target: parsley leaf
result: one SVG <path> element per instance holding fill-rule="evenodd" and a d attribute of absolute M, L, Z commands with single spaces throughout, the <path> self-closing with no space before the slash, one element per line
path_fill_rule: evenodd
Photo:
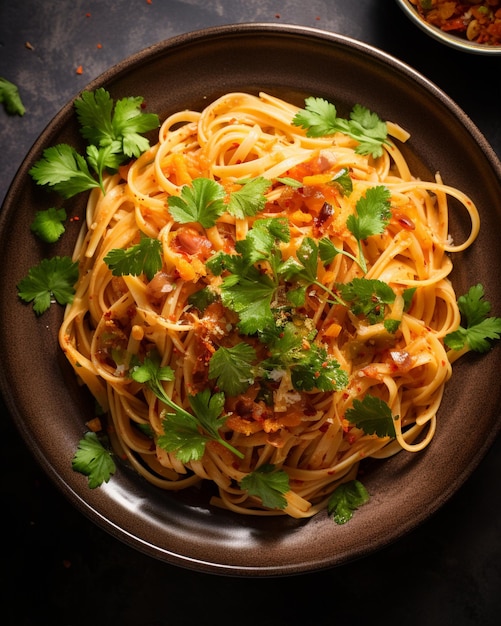
<path fill-rule="evenodd" d="M 86 150 L 87 158 L 77 153 L 75 149 L 67 144 L 61 144 L 45 149 L 42 157 L 30 170 L 30 174 L 39 185 L 46 185 L 66 198 L 100 186 L 104 194 L 103 175 L 105 169 L 116 170 L 120 164 L 133 157 L 137 157 L 149 148 L 149 141 L 139 134 L 157 128 L 160 120 L 156 114 L 146 114 L 141 111 L 142 98 L 124 98 L 115 104 L 109 93 L 101 87 L 94 92 L 86 91 L 74 102 L 83 137 L 90 142 Z M 89 170 L 89 164 L 99 176 L 97 181 Z"/>
<path fill-rule="evenodd" d="M 311 344 L 308 350 L 303 351 L 302 356 L 295 364 L 291 365 L 291 380 L 295 389 L 299 390 L 310 391 L 316 389 L 323 391 L 339 390 L 345 388 L 348 382 L 348 375 L 341 367 L 338 361 L 329 356 L 324 348 L 315 344 Z"/>
<path fill-rule="evenodd" d="M 278 274 L 288 280 L 295 280 L 304 283 L 302 287 L 288 290 L 287 295 L 287 299 L 297 307 L 304 304 L 306 296 L 306 285 L 315 284 L 327 293 L 335 300 L 337 300 L 336 295 L 325 285 L 317 279 L 318 260 L 321 255 L 320 245 L 312 237 L 305 237 L 297 251 L 297 260 L 292 256 L 278 266 Z M 331 241 L 325 238 L 329 243 Z"/>
<path fill-rule="evenodd" d="M 353 182 L 351 177 L 347 168 L 341 168 L 332 179 L 329 184 L 334 186 L 340 191 L 342 195 L 349 196 L 353 190 Z"/>
<path fill-rule="evenodd" d="M 261 176 L 244 182 L 242 188 L 232 193 L 230 197 L 229 203 L 227 208 L 228 212 L 238 218 L 242 219 L 254 216 L 265 207 L 266 199 L 264 195 L 271 185 L 270 181 Z"/>
<path fill-rule="evenodd" d="M 219 183 L 210 179 L 201 177 L 193 180 L 191 186 L 185 184 L 182 188 L 180 196 L 170 196 L 168 200 L 168 208 L 171 215 L 177 222 L 182 223 L 198 222 L 205 228 L 209 228 L 215 225 L 217 218 L 226 211 L 226 205 L 224 201 L 225 195 L 224 187 Z"/>
<path fill-rule="evenodd" d="M 224 413 L 225 395 L 221 392 L 211 394 L 210 389 L 204 389 L 203 391 L 188 397 L 192 409 L 199 423 L 212 439 L 221 443 L 241 456 L 238 452 L 233 449 L 219 434 L 219 429 L 223 427 L 226 420 Z"/>
<path fill-rule="evenodd" d="M 381 120 L 377 114 L 362 106 L 356 103 L 350 115 L 350 126 L 348 135 L 360 142 L 355 151 L 361 154 L 372 155 L 375 159 L 383 154 L 382 145 L 387 142 L 387 126 L 385 122 Z"/>
<path fill-rule="evenodd" d="M 318 247 L 314 239 L 310 237 L 305 237 L 297 251 L 297 261 L 291 256 L 280 268 L 280 272 L 288 281 L 292 278 L 301 279 L 309 284 L 316 283 L 317 279 Z"/>
<path fill-rule="evenodd" d="M 290 370 L 292 386 L 298 390 L 310 391 L 316 389 L 323 391 L 340 390 L 348 384 L 348 375 L 340 366 L 339 362 L 328 355 L 325 348 L 309 341 L 315 336 L 316 331 L 310 331 L 307 324 L 301 325 L 296 322 L 288 322 L 283 326 L 278 327 L 275 336 L 270 332 L 263 334 L 261 338 L 269 347 L 270 356 L 262 364 L 262 368 L 266 371 L 286 369 Z"/>
<path fill-rule="evenodd" d="M 33 308 L 36 314 L 40 315 L 50 307 L 51 299 L 54 298 L 59 304 L 64 305 L 72 302 L 75 291 L 74 286 L 78 279 L 78 263 L 73 261 L 69 256 L 62 257 L 57 256 L 50 258 L 45 258 L 37 265 L 30 268 L 28 275 L 21 280 L 17 286 L 19 297 L 26 302 L 33 302 Z"/>
<path fill-rule="evenodd" d="M 23 116 L 25 112 L 25 108 L 21 99 L 18 88 L 15 84 L 0 76 L 0 103 L 2 103 L 6 112 L 10 115 L 16 115 Z"/>
<path fill-rule="evenodd" d="M 161 243 L 158 239 L 148 237 L 143 235 L 139 243 L 132 246 L 126 249 L 116 248 L 110 250 L 104 258 L 105 262 L 111 270 L 114 276 L 131 275 L 139 275 L 144 273 L 150 281 L 154 276 L 162 267 L 162 248 Z"/>
<path fill-rule="evenodd" d="M 41 240 L 47 243 L 53 243 L 57 241 L 65 231 L 63 223 L 68 217 L 64 208 L 58 209 L 53 207 L 46 210 L 37 211 L 30 227 L 32 232 L 36 234 Z"/>
<path fill-rule="evenodd" d="M 352 480 L 341 484 L 337 487 L 328 500 L 327 509 L 328 515 L 338 524 L 344 524 L 352 518 L 355 510 L 369 501 L 369 495 L 366 489 L 360 481 L 356 480 Z"/>
<path fill-rule="evenodd" d="M 269 261 L 272 271 L 275 271 L 281 262 L 281 255 L 277 248 L 279 242 L 289 242 L 290 238 L 290 232 L 288 223 L 286 218 L 268 218 L 255 220 L 253 226 L 248 232 L 245 239 L 236 242 L 236 250 L 241 256 L 244 262 L 244 266 L 247 267 L 261 261 Z"/>
<path fill-rule="evenodd" d="M 29 172 L 38 185 L 47 185 L 67 199 L 77 194 L 99 186 L 99 184 L 90 173 L 86 160 L 72 147 L 66 144 L 60 144 L 45 149 L 42 158 L 35 163 Z"/>
<path fill-rule="evenodd" d="M 116 470 L 116 466 L 110 453 L 101 443 L 95 432 L 87 432 L 80 441 L 76 452 L 72 460 L 72 468 L 76 471 L 88 476 L 88 484 L 89 488 L 93 489 L 100 486 L 104 482 L 108 482 L 111 476 Z"/>
<path fill-rule="evenodd" d="M 355 150 L 358 154 L 371 155 L 375 158 L 383 154 L 382 144 L 387 143 L 387 125 L 377 115 L 357 103 L 353 108 L 349 120 L 338 117 L 335 105 L 322 98 L 309 97 L 305 101 L 305 109 L 298 112 L 292 120 L 292 124 L 306 129 L 307 136 L 312 137 L 328 136 L 340 131 L 359 142 Z"/>
<path fill-rule="evenodd" d="M 347 228 L 357 240 L 358 248 L 358 259 L 346 251 L 336 248 L 332 242 L 326 237 L 322 238 L 318 244 L 320 257 L 325 265 L 330 264 L 337 254 L 343 254 L 359 264 L 363 271 L 368 272 L 362 248 L 362 241 L 373 235 L 383 233 L 391 217 L 390 202 L 391 195 L 389 189 L 384 186 L 377 186 L 368 189 L 365 196 L 360 198 L 356 204 L 356 213 L 349 215 L 346 221 Z"/>
<path fill-rule="evenodd" d="M 445 344 L 450 348 L 456 350 L 460 350 L 466 347 L 473 351 L 482 353 L 488 351 L 490 347 L 489 340 L 495 340 L 500 338 L 501 334 L 501 317 L 487 317 L 491 309 L 491 304 L 484 299 L 484 289 L 481 284 L 477 284 L 469 289 L 468 293 L 458 298 L 458 306 L 461 313 L 464 325 L 459 326 L 458 330 L 448 334 L 444 339 Z"/>
<path fill-rule="evenodd" d="M 360 198 L 357 202 L 356 207 L 356 214 L 349 215 L 346 222 L 347 227 L 357 240 L 359 252 L 359 263 L 365 273 L 367 270 L 365 260 L 362 249 L 362 241 L 373 235 L 379 234 L 383 233 L 388 223 L 391 216 L 390 203 L 391 194 L 388 188 L 384 186 L 378 186 L 367 189 L 365 197 Z"/>
<path fill-rule="evenodd" d="M 187 463 L 193 460 L 198 460 L 204 455 L 207 436 L 199 431 L 197 419 L 193 416 L 177 412 L 173 413 L 169 412 L 166 419 L 162 420 L 163 434 L 158 437 L 157 443 L 160 448 L 168 452 L 173 452 L 178 460 L 183 463 Z"/>
<path fill-rule="evenodd" d="M 245 392 L 254 381 L 254 369 L 252 365 L 256 358 L 256 351 L 248 344 L 243 342 L 230 348 L 220 347 L 212 356 L 209 362 L 209 379 L 216 379 L 218 388 L 226 394 L 230 396 L 236 396 Z"/>
<path fill-rule="evenodd" d="M 174 372 L 170 366 L 161 366 L 158 352 L 151 352 L 141 364 L 139 361 L 134 361 L 131 368 L 130 373 L 131 378 L 137 382 L 147 385 L 155 394 L 158 398 L 164 400 L 164 396 L 167 398 L 162 386 L 161 381 L 172 381 L 174 378 Z M 169 399 L 166 403 L 174 408 L 178 407 Z"/>
<path fill-rule="evenodd" d="M 82 93 L 80 98 L 75 101 L 75 106 L 83 137 L 88 140 L 90 144 L 100 148 L 112 145 L 112 153 L 119 156 L 121 162 L 132 157 L 138 157 L 149 148 L 149 141 L 139 134 L 155 129 L 159 126 L 159 117 L 155 114 L 141 112 L 142 97 L 126 97 L 114 102 L 109 93 L 104 88 L 100 88 L 95 91 L 86 91 Z"/>
<path fill-rule="evenodd" d="M 394 438 L 396 435 L 393 416 L 390 408 L 386 402 L 372 395 L 366 395 L 362 400 L 354 399 L 353 404 L 353 408 L 347 409 L 345 416 L 347 420 L 363 430 L 368 435 L 375 434 L 379 437 L 384 437 L 388 436 Z"/>
<path fill-rule="evenodd" d="M 392 304 L 396 297 L 392 288 L 386 283 L 377 279 L 354 278 L 351 282 L 338 284 L 337 286 L 344 301 L 351 304 L 351 310 L 356 315 L 364 315 L 371 325 L 383 321 L 385 313 L 385 304 Z"/>
<path fill-rule="evenodd" d="M 134 363 L 130 371 L 130 375 L 132 379 L 144 384 L 154 393 L 157 398 L 174 411 L 166 414 L 166 418 L 163 422 L 164 435 L 159 438 L 158 444 L 169 452 L 174 452 L 182 462 L 201 458 L 205 449 L 205 443 L 208 439 L 212 439 L 222 444 L 237 456 L 243 458 L 242 454 L 221 437 L 218 431 L 224 424 L 226 416 L 222 415 L 225 399 L 223 393 L 210 394 L 210 390 L 207 389 L 193 396 L 189 396 L 189 401 L 194 414 L 190 413 L 173 401 L 166 393 L 161 382 L 173 380 L 174 372 L 169 366 L 160 366 L 160 356 L 155 352 L 151 352 L 142 363 Z M 206 434 L 199 432 L 199 426 L 204 430 Z"/>
<path fill-rule="evenodd" d="M 217 300 L 217 296 L 214 290 L 208 286 L 193 293 L 188 296 L 188 303 L 192 306 L 196 308 L 201 312 L 204 312 L 207 307 L 211 304 Z"/>
<path fill-rule="evenodd" d="M 251 495 L 256 496 L 260 498 L 264 506 L 270 509 L 284 509 L 287 505 L 287 501 L 283 494 L 287 493 L 290 489 L 289 484 L 289 478 L 287 474 L 284 470 L 277 470 L 273 465 L 267 464 L 260 467 L 244 477 L 240 483 L 240 487 Z"/>
<path fill-rule="evenodd" d="M 350 231 L 355 237 L 359 241 L 366 239 L 370 236 L 383 233 L 391 217 L 390 204 L 391 195 L 389 189 L 384 186 L 380 185 L 367 189 L 366 194 L 357 201 L 356 208 L 356 214 L 349 215 L 347 219 L 347 226 Z"/>
<path fill-rule="evenodd" d="M 181 462 L 186 463 L 192 460 L 199 460 L 205 452 L 205 445 L 209 439 L 220 443 L 242 459 L 242 454 L 223 439 L 219 433 L 219 429 L 223 427 L 227 416 L 223 414 L 225 399 L 223 392 L 212 394 L 208 388 L 188 398 L 194 414 L 192 415 L 179 406 L 175 406 L 174 413 L 168 412 L 162 424 L 165 433 L 158 438 L 158 445 L 168 452 L 173 452 Z"/>
<path fill-rule="evenodd" d="M 238 327 L 243 334 L 252 335 L 274 323 L 274 317 L 270 307 L 278 285 L 267 275 L 260 272 L 252 266 L 245 275 L 233 274 L 224 278 L 221 287 L 221 298 L 224 305 L 239 315 Z"/>
<path fill-rule="evenodd" d="M 238 241 L 236 245 L 237 254 L 216 253 L 207 263 L 207 267 L 215 275 L 224 275 L 220 288 L 223 305 L 240 315 L 238 326 L 242 333 L 251 335 L 275 323 L 271 305 L 279 285 L 278 268 L 281 262 L 281 254 L 277 244 L 281 241 L 287 241 L 290 235 L 286 220 L 279 218 L 269 218 L 256 221 L 244 240 Z M 269 271 L 265 272 L 254 264 L 266 260 Z"/>

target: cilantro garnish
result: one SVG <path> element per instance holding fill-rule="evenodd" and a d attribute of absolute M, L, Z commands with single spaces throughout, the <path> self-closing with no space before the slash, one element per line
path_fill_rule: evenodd
<path fill-rule="evenodd" d="M 484 299 L 484 289 L 481 284 L 477 284 L 469 289 L 468 293 L 458 298 L 458 306 L 462 316 L 463 325 L 459 326 L 457 330 L 446 335 L 444 342 L 448 347 L 454 350 L 468 349 L 482 353 L 488 351 L 490 348 L 489 340 L 495 340 L 500 338 L 501 334 L 501 317 L 487 317 L 491 310 L 491 306 L 490 302 Z"/>
<path fill-rule="evenodd" d="M 341 484 L 337 487 L 330 497 L 327 506 L 328 515 L 338 524 L 344 524 L 352 518 L 355 510 L 369 501 L 369 495 L 366 489 L 360 481 L 356 480 L 352 480 Z"/>
<path fill-rule="evenodd" d="M 386 283 L 376 279 L 355 278 L 348 283 L 339 283 L 337 286 L 344 301 L 350 303 L 352 312 L 356 315 L 362 315 L 366 317 L 370 324 L 374 324 L 383 321 L 385 313 L 385 305 L 394 303 L 395 298 L 395 294 L 392 288 Z"/>
<path fill-rule="evenodd" d="M 241 240 L 236 243 L 236 251 L 239 253 L 246 268 L 261 261 L 268 262 L 272 273 L 276 277 L 278 268 L 282 262 L 282 258 L 278 247 L 281 242 L 286 243 L 290 242 L 290 232 L 288 222 L 286 218 L 266 218 L 255 220 L 253 226 L 249 231 L 245 239 Z"/>
<path fill-rule="evenodd" d="M 114 102 L 109 93 L 104 88 L 100 88 L 95 91 L 86 91 L 82 93 L 80 98 L 75 101 L 75 106 L 83 137 L 88 140 L 90 144 L 99 148 L 110 146 L 113 150 L 109 153 L 121 161 L 134 157 L 138 157 L 149 148 L 149 141 L 141 134 L 159 127 L 159 119 L 156 114 L 144 113 L 141 108 L 143 101 L 142 97 L 126 97 Z"/>
<path fill-rule="evenodd" d="M 197 178 L 192 181 L 192 185 L 183 185 L 180 196 L 170 196 L 168 200 L 168 208 L 171 215 L 177 222 L 182 223 L 198 222 L 205 228 L 209 228 L 215 225 L 217 218 L 225 212 L 226 208 L 224 201 L 225 191 L 222 185 L 215 181 L 207 178 Z"/>
<path fill-rule="evenodd" d="M 293 188 L 299 188 L 303 187 L 303 182 L 293 178 L 289 177 L 278 177 L 277 176 L 276 181 Z"/>
<path fill-rule="evenodd" d="M 367 434 L 375 434 L 379 437 L 390 437 L 394 438 L 396 435 L 393 416 L 390 408 L 387 403 L 377 397 L 368 394 L 362 400 L 354 399 L 352 408 L 348 409 L 345 414 L 346 419 L 361 429 Z"/>
<path fill-rule="evenodd" d="M 342 168 L 336 174 L 329 183 L 330 184 L 335 186 L 343 195 L 348 196 L 352 193 L 353 189 L 353 182 L 351 177 L 347 168 Z"/>
<path fill-rule="evenodd" d="M 53 207 L 46 210 L 41 210 L 36 212 L 35 217 L 31 224 L 31 230 L 43 241 L 50 243 L 55 243 L 61 236 L 65 232 L 65 228 L 63 224 L 67 217 L 65 209 L 63 208 L 58 209 Z"/>
<path fill-rule="evenodd" d="M 238 328 L 241 332 L 248 335 L 252 335 L 274 323 L 274 319 L 271 304 L 279 284 L 267 275 L 262 273 L 256 268 L 252 266 L 246 270 L 245 274 L 233 274 L 224 277 L 221 287 L 221 298 L 224 306 L 236 312 L 239 316 Z"/>
<path fill-rule="evenodd" d="M 305 237 L 297 251 L 297 260 L 293 257 L 289 257 L 279 268 L 280 275 L 287 280 L 292 280 L 301 281 L 306 284 L 296 289 L 289 290 L 287 296 L 288 300 L 296 306 L 304 304 L 306 293 L 306 287 L 311 284 L 315 284 L 327 292 L 335 299 L 335 296 L 327 287 L 317 280 L 317 276 L 319 253 L 319 247 L 314 239 L 310 237 Z"/>
<path fill-rule="evenodd" d="M 105 262 L 112 271 L 113 276 L 145 274 L 150 281 L 162 266 L 162 250 L 161 243 L 158 239 L 148 237 L 143 235 L 139 243 L 132 246 L 126 249 L 116 248 L 110 250 L 104 258 Z"/>
<path fill-rule="evenodd" d="M 366 194 L 359 199 L 356 204 L 356 214 L 349 215 L 347 219 L 347 226 L 350 231 L 358 241 L 362 241 L 373 235 L 383 233 L 391 217 L 390 204 L 391 193 L 387 187 L 380 185 L 366 189 Z"/>
<path fill-rule="evenodd" d="M 33 308 L 36 314 L 40 315 L 49 309 L 53 297 L 59 304 L 64 305 L 72 302 L 75 291 L 74 286 L 78 278 L 78 263 L 66 256 L 62 257 L 57 256 L 50 258 L 45 258 L 40 263 L 29 270 L 28 275 L 21 280 L 17 286 L 19 297 L 26 302 L 33 302 Z"/>
<path fill-rule="evenodd" d="M 74 470 L 88 476 L 88 484 L 89 488 L 93 489 L 100 486 L 104 482 L 108 482 L 111 476 L 116 470 L 116 466 L 110 453 L 102 444 L 95 432 L 87 432 L 80 441 L 76 452 L 72 461 L 72 466 Z"/>
<path fill-rule="evenodd" d="M 215 225 L 218 218 L 225 212 L 241 219 L 254 216 L 263 209 L 266 201 L 265 193 L 271 185 L 271 182 L 263 177 L 259 177 L 249 180 L 239 182 L 242 186 L 239 190 L 235 191 L 230 195 L 228 203 L 225 202 L 226 193 L 222 184 L 211 179 L 201 177 L 193 180 L 191 185 L 184 185 L 179 196 L 171 196 L 168 200 L 169 212 L 176 221 L 180 223 L 198 222 L 205 228 L 209 228 Z"/>
<path fill-rule="evenodd" d="M 254 368 L 252 364 L 256 358 L 256 351 L 248 344 L 244 342 L 229 348 L 221 347 L 213 354 L 209 362 L 209 379 L 216 379 L 217 386 L 221 391 L 230 396 L 236 396 L 245 392 L 254 381 Z"/>
<path fill-rule="evenodd" d="M 209 388 L 193 396 L 189 396 L 189 401 L 194 414 L 191 414 L 172 400 L 166 393 L 161 382 L 173 380 L 174 374 L 173 370 L 167 366 L 161 366 L 159 356 L 155 353 L 151 353 L 142 363 L 133 365 L 130 371 L 130 375 L 133 380 L 145 384 L 154 393 L 156 397 L 168 406 L 174 412 L 167 412 L 163 421 L 164 435 L 159 436 L 158 445 L 167 451 L 175 453 L 179 460 L 184 463 L 201 458 L 205 449 L 205 445 L 208 440 L 218 441 L 241 459 L 243 454 L 221 437 L 219 430 L 224 424 L 227 418 L 223 414 L 225 398 L 223 393 L 211 394 Z"/>
<path fill-rule="evenodd" d="M 281 253 L 278 247 L 279 241 L 288 241 L 290 235 L 286 220 L 279 218 L 256 220 L 246 239 L 236 242 L 237 254 L 217 253 L 207 262 L 207 266 L 214 275 L 224 275 L 221 287 L 221 300 L 225 306 L 239 315 L 239 328 L 242 333 L 251 335 L 275 323 L 271 305 L 279 285 L 278 269 L 281 262 Z M 266 260 L 269 271 L 265 273 L 253 264 Z"/>
<path fill-rule="evenodd" d="M 349 215 L 346 222 L 347 227 L 357 241 L 358 249 L 358 258 L 343 250 L 336 248 L 328 238 L 324 237 L 319 242 L 319 250 L 322 261 L 327 265 L 334 259 L 337 254 L 343 254 L 359 264 L 364 273 L 368 271 L 362 247 L 362 242 L 371 236 L 383 233 L 391 217 L 390 202 L 391 195 L 388 188 L 382 185 L 367 189 L 366 194 L 359 199 L 356 204 L 356 213 Z"/>
<path fill-rule="evenodd" d="M 195 292 L 188 297 L 188 303 L 202 312 L 211 304 L 216 301 L 217 297 L 216 293 L 209 287 L 205 287 Z"/>
<path fill-rule="evenodd" d="M 30 174 L 39 185 L 46 185 L 66 198 L 71 197 L 79 193 L 99 186 L 99 182 L 95 180 L 91 173 L 84 157 L 77 153 L 75 149 L 67 144 L 61 144 L 44 149 L 42 160 L 38 160 L 30 170 Z"/>
<path fill-rule="evenodd" d="M 188 398 L 194 414 L 189 413 L 180 407 L 176 407 L 173 413 L 168 412 L 162 423 L 164 434 L 159 437 L 157 442 L 159 446 L 169 452 L 173 452 L 181 462 L 186 463 L 192 460 L 199 460 L 204 454 L 207 441 L 211 439 L 222 444 L 240 457 L 244 456 L 219 436 L 219 429 L 223 427 L 227 417 L 223 414 L 225 399 L 224 393 L 211 394 L 210 389 L 205 389 L 201 392 Z"/>
<path fill-rule="evenodd" d="M 371 155 L 375 158 L 383 154 L 382 144 L 387 143 L 387 125 L 377 115 L 361 105 L 356 104 L 351 112 L 349 120 L 338 117 L 335 105 L 322 98 L 309 97 L 305 101 L 305 109 L 298 112 L 292 120 L 292 124 L 306 129 L 307 136 L 314 137 L 326 136 L 341 132 L 349 136 L 359 142 L 355 150 L 358 154 Z"/>
<path fill-rule="evenodd" d="M 357 202 L 356 207 L 356 214 L 349 215 L 346 223 L 347 227 L 357 240 L 359 251 L 359 262 L 364 272 L 367 271 L 365 260 L 362 250 L 362 241 L 373 235 L 379 234 L 383 233 L 388 223 L 391 216 L 390 205 L 390 200 L 391 194 L 387 187 L 381 186 L 377 186 L 367 189 L 365 197 L 360 198 Z"/>
<path fill-rule="evenodd" d="M 317 331 L 309 332 L 307 325 L 302 326 L 293 322 L 288 322 L 283 326 L 276 327 L 275 335 L 270 331 L 262 337 L 269 347 L 270 356 L 260 366 L 266 371 L 286 369 L 290 370 L 292 386 L 298 390 L 309 391 L 316 389 L 323 391 L 332 391 L 344 388 L 348 382 L 348 375 L 340 366 L 339 362 L 328 355 L 325 348 L 310 341 L 315 335 Z"/>
<path fill-rule="evenodd" d="M 96 187 L 103 189 L 103 174 L 106 169 L 116 171 L 119 165 L 132 157 L 136 157 L 149 148 L 149 141 L 140 135 L 159 126 L 158 115 L 141 112 L 142 98 L 123 98 L 115 103 L 106 89 L 100 88 L 93 92 L 83 92 L 80 98 L 74 102 L 83 137 L 89 141 L 85 157 L 77 153 L 75 149 L 67 144 L 61 144 L 45 149 L 42 158 L 34 164 L 29 172 L 38 185 L 46 185 L 67 198 Z M 97 173 L 98 180 L 90 173 L 89 166 Z"/>
<path fill-rule="evenodd" d="M 263 177 L 259 177 L 246 181 L 238 181 L 244 184 L 240 189 L 231 194 L 227 210 L 231 214 L 238 218 L 244 219 L 246 217 L 250 217 L 254 216 L 264 208 L 266 201 L 265 194 L 271 185 L 271 182 Z"/>
<path fill-rule="evenodd" d="M 9 81 L 4 78 L 0 77 L 0 103 L 2 103 L 6 112 L 10 115 L 16 115 L 23 116 L 25 112 L 25 108 L 20 96 L 18 88 L 15 84 Z"/>
<path fill-rule="evenodd" d="M 284 509 L 287 505 L 287 501 L 284 495 L 290 490 L 288 474 L 283 470 L 276 469 L 273 465 L 267 464 L 260 467 L 244 477 L 240 483 L 240 487 L 251 495 L 256 496 L 260 498 L 264 506 L 270 509 Z"/>

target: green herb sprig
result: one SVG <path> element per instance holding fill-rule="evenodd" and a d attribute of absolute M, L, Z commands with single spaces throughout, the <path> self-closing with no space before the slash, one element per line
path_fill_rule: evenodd
<path fill-rule="evenodd" d="M 387 136 L 387 124 L 381 120 L 377 114 L 358 104 L 354 106 L 348 119 L 338 117 L 335 105 L 322 98 L 309 97 L 305 101 L 305 109 L 298 112 L 294 117 L 292 124 L 306 129 L 307 136 L 314 137 L 328 136 L 340 132 L 345 134 L 356 140 L 358 144 L 355 150 L 358 154 L 371 155 L 376 158 L 383 154 L 383 144 L 388 143 Z"/>
<path fill-rule="evenodd" d="M 208 440 L 217 441 L 228 449 L 239 458 L 243 458 L 243 454 L 224 439 L 219 433 L 219 429 L 223 427 L 226 420 L 224 413 L 224 406 L 225 398 L 223 393 L 211 394 L 209 388 L 188 398 L 194 414 L 190 413 L 173 401 L 165 392 L 162 381 L 172 381 L 174 377 L 174 371 L 169 366 L 161 366 L 159 357 L 156 353 L 152 353 L 144 359 L 142 363 L 133 364 L 130 370 L 130 377 L 137 382 L 144 384 L 153 392 L 158 399 L 169 407 L 173 412 L 167 412 L 162 424 L 165 432 L 158 439 L 158 445 L 169 452 L 175 452 L 180 461 L 184 463 L 201 458 L 205 450 L 205 446 Z"/>
<path fill-rule="evenodd" d="M 37 184 L 48 187 L 66 198 L 70 198 L 78 193 L 99 187 L 104 191 L 103 176 L 106 170 L 115 172 L 122 163 L 140 155 L 149 148 L 149 141 L 141 134 L 159 127 L 159 119 L 156 114 L 144 113 L 141 109 L 143 99 L 139 97 L 123 98 L 115 102 L 103 87 L 93 91 L 83 92 L 75 102 L 75 106 L 82 136 L 88 141 L 86 156 L 80 155 L 74 147 L 64 143 L 44 149 L 42 158 L 36 162 L 30 170 L 30 174 Z M 97 174 L 97 181 L 92 174 L 90 168 Z"/>

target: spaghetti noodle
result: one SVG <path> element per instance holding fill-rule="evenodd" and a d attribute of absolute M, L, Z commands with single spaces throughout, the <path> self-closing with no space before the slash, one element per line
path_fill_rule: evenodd
<path fill-rule="evenodd" d="M 469 197 L 440 181 L 427 182 L 415 179 L 396 141 L 407 141 L 408 134 L 394 123 L 386 124 L 393 140 L 386 143 L 379 158 L 359 154 L 356 141 L 343 133 L 314 139 L 292 122 L 299 108 L 267 94 L 230 93 L 200 111 L 180 111 L 168 117 L 160 128 L 158 143 L 118 173 L 107 178 L 105 195 L 98 188 L 90 193 L 85 221 L 72 258 L 80 262 L 80 277 L 72 305 L 68 305 L 59 336 L 60 344 L 78 376 L 110 417 L 110 435 L 115 449 L 146 479 L 164 490 L 179 490 L 210 480 L 217 488 L 212 503 L 245 514 L 308 517 L 323 509 L 336 486 L 355 478 L 362 459 L 385 458 L 401 450 L 422 451 L 434 437 L 437 413 L 453 360 L 444 346 L 443 338 L 460 325 L 460 315 L 449 275 L 452 269 L 450 254 L 469 247 L 479 231 L 478 212 Z M 257 254 L 252 272 L 273 282 L 272 263 L 308 264 L 303 243 L 312 242 L 312 254 L 322 242 L 330 242 L 335 252 L 329 260 L 315 262 L 316 279 L 299 289 L 291 273 L 281 273 L 268 308 L 279 338 L 291 331 L 302 355 L 316 353 L 322 362 L 309 384 L 297 382 L 292 368 L 276 361 L 264 329 L 242 329 L 244 312 L 221 296 L 230 271 L 223 263 L 216 272 L 214 258 L 234 259 L 258 241 L 248 236 L 255 228 L 278 218 L 289 235 L 273 242 L 271 260 Z M 202 455 L 183 462 L 175 449 L 160 445 L 171 409 L 147 385 L 131 376 L 134 366 L 154 351 L 162 367 L 170 367 L 174 375 L 162 384 L 166 396 L 189 413 L 191 397 L 205 390 L 218 394 L 218 380 L 211 375 L 210 360 L 223 348 L 230 350 L 244 343 L 254 356 L 247 382 L 233 397 L 226 392 L 219 438 L 208 440 Z M 224 211 L 210 225 L 175 219 L 169 203 L 200 179 L 215 181 L 224 189 L 224 202 L 253 179 L 268 182 L 263 205 L 255 215 Z M 116 277 L 105 261 L 112 250 L 128 250 L 146 237 L 160 241 L 162 268 L 152 276 L 126 274 Z M 375 187 L 386 190 L 391 213 L 383 230 L 358 242 L 347 226 L 359 200 Z M 284 509 L 272 509 L 240 485 L 251 472 L 268 466 L 286 472 L 289 483 Z M 395 433 L 382 435 L 367 432 L 346 418 L 356 402 L 369 395 L 385 403 L 391 412 Z M 395 297 L 377 305 L 377 321 L 347 304 L 342 287 L 358 279 L 387 284 Z M 456 244 L 449 239 L 449 196 L 462 203 L 471 218 L 471 232 L 464 242 Z M 314 382 L 331 363 L 336 363 L 346 382 L 328 388 Z M 203 292 L 213 296 L 204 306 L 193 299 Z M 349 193 L 339 183 L 341 173 L 349 177 Z"/>

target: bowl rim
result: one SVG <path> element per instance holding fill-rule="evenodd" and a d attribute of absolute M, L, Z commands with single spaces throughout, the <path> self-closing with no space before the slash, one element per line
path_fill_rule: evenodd
<path fill-rule="evenodd" d="M 422 18 L 409 0 L 396 0 L 397 3 L 410 20 L 420 28 L 424 32 L 429 35 L 437 41 L 457 50 L 480 55 L 497 56 L 501 56 L 501 46 L 490 46 L 470 41 L 444 31 L 429 23 Z"/>

